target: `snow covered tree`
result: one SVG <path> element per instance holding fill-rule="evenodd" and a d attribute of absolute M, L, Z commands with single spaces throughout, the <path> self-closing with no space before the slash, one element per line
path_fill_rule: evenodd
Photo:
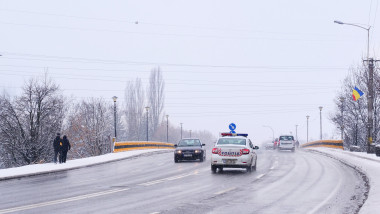
<path fill-rule="evenodd" d="M 59 87 L 46 77 L 42 79 L 31 79 L 25 84 L 21 96 L 13 98 L 13 99 L 6 95 L 0 96 L 0 132 L 1 144 L 0 157 L 6 168 L 7 167 L 19 166 L 42 162 L 47 162 L 52 160 L 53 152 L 52 142 L 57 132 L 61 130 L 62 125 L 65 114 L 65 110 L 64 99 L 60 92 Z"/>
<path fill-rule="evenodd" d="M 154 136 L 157 129 L 163 118 L 162 111 L 163 113 L 164 103 L 164 88 L 165 84 L 163 79 L 162 72 L 159 68 L 155 68 L 151 70 L 149 82 L 148 93 L 148 105 L 150 108 L 149 112 L 150 118 L 150 132 L 152 136 Z"/>

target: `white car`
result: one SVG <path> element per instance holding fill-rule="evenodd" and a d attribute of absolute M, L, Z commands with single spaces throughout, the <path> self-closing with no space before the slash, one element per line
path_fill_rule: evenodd
<path fill-rule="evenodd" d="M 212 172 L 216 173 L 217 167 L 221 172 L 225 168 L 245 168 L 249 172 L 256 170 L 257 162 L 257 155 L 255 151 L 260 148 L 258 146 L 254 146 L 250 139 L 247 138 L 248 134 L 240 134 L 222 133 L 222 137 L 219 138 L 212 150 L 211 159 L 211 168 Z"/>
<path fill-rule="evenodd" d="M 295 144 L 294 137 L 290 135 L 283 135 L 279 137 L 279 144 L 278 149 L 281 150 L 292 150 L 290 151 L 295 152 Z"/>

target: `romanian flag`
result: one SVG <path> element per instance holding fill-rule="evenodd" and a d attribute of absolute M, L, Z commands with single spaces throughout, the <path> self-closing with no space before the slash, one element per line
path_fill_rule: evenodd
<path fill-rule="evenodd" d="M 353 94 L 352 94 L 354 101 L 358 100 L 364 93 L 356 87 L 353 89 Z"/>

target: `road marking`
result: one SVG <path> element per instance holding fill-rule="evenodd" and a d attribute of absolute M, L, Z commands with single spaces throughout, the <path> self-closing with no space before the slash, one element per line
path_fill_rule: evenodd
<path fill-rule="evenodd" d="M 272 170 L 278 166 L 278 161 L 276 160 L 270 169 L 271 170 Z"/>
<path fill-rule="evenodd" d="M 220 195 L 228 192 L 234 190 L 238 188 L 234 187 L 232 188 L 231 188 L 217 192 L 217 193 L 214 194 L 216 195 Z"/>
<path fill-rule="evenodd" d="M 42 207 L 53 205 L 70 202 L 75 201 L 92 198 L 96 197 L 115 193 L 129 190 L 129 188 L 124 188 L 122 189 L 117 189 L 100 192 L 83 195 L 68 198 L 56 200 L 45 202 L 33 204 L 22 206 L 11 208 L 0 210 L 0 214 L 10 213 L 11 212 L 15 212 L 32 209 Z"/>
<path fill-rule="evenodd" d="M 159 214 L 161 212 L 151 212 L 153 213 L 149 213 L 152 214 Z"/>
<path fill-rule="evenodd" d="M 256 177 L 258 179 L 262 178 L 265 174 L 261 174 Z"/>
<path fill-rule="evenodd" d="M 179 175 L 178 175 L 166 178 L 156 180 L 143 183 L 139 184 L 141 186 L 148 186 L 158 184 L 166 181 L 170 181 L 179 179 L 187 177 L 193 175 L 199 174 L 199 171 L 198 170 L 194 171 L 195 172 Z"/>

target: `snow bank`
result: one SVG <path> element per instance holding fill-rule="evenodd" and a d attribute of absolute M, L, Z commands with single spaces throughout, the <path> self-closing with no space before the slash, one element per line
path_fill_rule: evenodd
<path fill-rule="evenodd" d="M 115 161 L 120 160 L 147 153 L 158 152 L 165 152 L 172 151 L 172 149 L 146 149 L 144 150 L 133 150 L 125 152 L 111 153 L 99 156 L 80 159 L 71 160 L 67 160 L 67 162 L 63 164 L 58 164 L 50 163 L 29 165 L 25 166 L 5 169 L 0 169 L 0 180 L 29 176 L 33 175 L 42 174 L 73 169 L 94 165 Z"/>
<path fill-rule="evenodd" d="M 374 154 L 369 154 L 361 152 L 352 152 L 335 149 L 325 148 L 313 148 L 309 150 L 314 150 L 325 153 L 329 154 L 349 164 L 359 168 L 363 172 L 364 172 L 369 179 L 370 185 L 370 189 L 369 193 L 368 198 L 361 209 L 359 213 L 375 213 L 379 211 L 380 207 L 380 157 L 378 157 Z"/>

